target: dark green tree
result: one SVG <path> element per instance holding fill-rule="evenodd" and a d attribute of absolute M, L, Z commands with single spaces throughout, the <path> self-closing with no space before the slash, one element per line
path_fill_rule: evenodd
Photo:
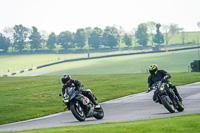
<path fill-rule="evenodd" d="M 163 43 L 164 43 L 164 37 L 162 33 L 161 34 L 160 29 L 161 25 L 160 24 L 156 24 L 156 33 L 153 38 L 153 42 L 158 44 L 159 45 Z"/>
<path fill-rule="evenodd" d="M 68 48 L 72 48 L 73 46 L 73 33 L 72 33 L 69 31 L 64 31 L 66 32 L 61 32 L 57 37 L 57 44 L 63 46 L 61 47 L 67 50 Z"/>
<path fill-rule="evenodd" d="M 26 43 L 25 40 L 27 39 L 28 33 L 28 29 L 22 25 L 15 25 L 14 28 L 14 47 L 21 52 L 22 52 L 23 49 Z"/>
<path fill-rule="evenodd" d="M 123 40 L 123 41 L 129 48 L 132 44 L 132 37 L 126 33 L 125 33 L 122 40 Z"/>
<path fill-rule="evenodd" d="M 3 34 L 0 33 L 0 49 L 3 49 L 5 53 L 6 52 L 7 52 L 10 45 L 10 41 L 8 37 L 7 39 L 4 35 L 3 37 Z"/>
<path fill-rule="evenodd" d="M 99 49 L 99 48 L 102 43 L 102 36 L 103 30 L 97 27 L 96 27 L 93 29 L 92 30 L 88 39 L 88 42 L 89 46 L 94 48 L 95 49 Z"/>
<path fill-rule="evenodd" d="M 47 47 L 51 50 L 55 49 L 55 45 L 57 41 L 57 38 L 54 32 L 52 32 L 49 36 L 47 42 Z"/>
<path fill-rule="evenodd" d="M 141 45 L 143 46 L 147 46 L 148 39 L 147 28 L 146 24 L 143 23 L 143 24 L 138 25 L 137 31 L 136 31 L 135 35 L 138 40 L 137 42 Z"/>
<path fill-rule="evenodd" d="M 120 40 L 120 36 L 118 31 L 115 27 L 111 27 L 107 26 L 104 30 L 103 35 L 103 44 L 106 46 L 110 46 L 108 47 L 112 48 L 117 45 L 118 45 L 118 44 Z"/>
<path fill-rule="evenodd" d="M 77 29 L 77 30 L 74 36 L 74 42 L 76 45 L 76 46 L 81 48 L 82 49 L 86 44 L 86 33 L 84 29 Z"/>
<path fill-rule="evenodd" d="M 36 50 L 41 47 L 41 44 L 42 42 L 40 33 L 39 33 L 37 28 L 33 26 L 32 29 L 31 33 L 29 37 L 29 41 L 31 45 L 31 49 L 36 49 Z"/>

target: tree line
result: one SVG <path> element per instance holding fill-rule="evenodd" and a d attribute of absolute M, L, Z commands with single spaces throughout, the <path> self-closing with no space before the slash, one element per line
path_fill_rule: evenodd
<path fill-rule="evenodd" d="M 104 29 L 99 28 L 97 27 L 93 28 L 89 27 L 85 28 L 79 28 L 76 32 L 64 31 L 57 35 L 53 32 L 48 35 L 45 31 L 40 31 L 34 26 L 30 29 L 20 24 L 13 27 L 6 27 L 4 30 L 4 34 L 0 32 L 0 48 L 3 52 L 7 52 L 9 47 L 11 47 L 13 52 L 15 50 L 22 52 L 25 47 L 31 48 L 27 50 L 36 50 L 43 49 L 43 51 L 46 46 L 49 50 L 53 50 L 56 48 L 55 44 L 60 45 L 64 50 L 68 50 L 72 48 L 78 48 L 83 49 L 87 42 L 90 49 L 99 49 L 103 47 L 107 47 L 112 48 L 117 47 L 121 40 L 129 47 L 132 46 L 133 42 L 138 44 L 142 46 L 147 46 L 148 41 L 150 41 L 152 45 L 160 45 L 165 42 L 167 47 L 170 40 L 176 33 L 181 32 L 184 34 L 183 29 L 178 26 L 177 24 L 163 25 L 153 22 L 149 22 L 147 23 L 143 23 L 139 24 L 137 28 L 132 29 L 131 33 L 126 33 L 122 27 L 117 28 L 117 26 L 108 26 Z M 160 31 L 162 26 L 162 32 Z M 184 44 L 184 38 L 183 42 Z"/>

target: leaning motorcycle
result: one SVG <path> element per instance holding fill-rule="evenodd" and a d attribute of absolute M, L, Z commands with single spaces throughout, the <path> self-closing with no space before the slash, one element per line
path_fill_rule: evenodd
<path fill-rule="evenodd" d="M 154 83 L 151 88 L 152 89 L 148 91 L 147 92 L 147 93 L 151 91 L 152 90 L 156 90 L 155 91 L 154 93 L 158 94 L 157 95 L 157 101 L 159 101 L 170 113 L 174 113 L 176 109 L 178 112 L 182 112 L 184 110 L 184 106 L 183 104 L 178 98 L 175 94 L 173 90 L 174 89 L 169 88 L 169 84 L 167 82 L 159 81 L 155 83 Z"/>
<path fill-rule="evenodd" d="M 91 117 L 95 117 L 97 119 L 102 119 L 104 116 L 104 112 L 101 106 L 100 105 L 96 105 L 96 106 L 85 96 L 79 92 L 77 91 L 75 91 L 75 87 L 68 87 L 65 89 L 65 93 L 63 97 L 63 101 L 66 106 L 67 104 L 67 109 L 71 111 L 75 118 L 80 121 L 85 121 L 85 119 Z M 86 91 L 90 91 L 92 90 L 88 90 Z"/>

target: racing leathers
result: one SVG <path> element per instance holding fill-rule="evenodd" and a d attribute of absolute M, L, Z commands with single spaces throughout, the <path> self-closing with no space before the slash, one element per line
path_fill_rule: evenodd
<path fill-rule="evenodd" d="M 89 91 L 84 90 L 83 88 L 83 84 L 77 80 L 73 79 L 68 80 L 64 85 L 63 83 L 62 90 L 63 96 L 65 92 L 65 88 L 68 87 L 75 87 L 75 90 L 79 92 L 79 93 L 83 93 L 82 94 L 90 99 L 94 105 L 98 105 L 98 102 L 95 100 L 97 100 L 95 96 Z"/>

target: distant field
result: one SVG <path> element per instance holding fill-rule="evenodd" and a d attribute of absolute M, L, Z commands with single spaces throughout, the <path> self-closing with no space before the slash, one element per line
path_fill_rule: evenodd
<path fill-rule="evenodd" d="M 27 55 L 1 55 L 0 58 L 0 75 L 1 75 L 18 71 L 34 67 L 42 65 L 47 64 L 64 60 L 69 59 L 83 58 L 87 58 L 88 56 L 88 54 L 86 53 L 84 54 L 45 54 Z M 91 53 L 90 56 L 91 57 L 107 55 L 115 54 L 136 52 L 136 51 L 115 51 L 117 52 L 101 53 Z M 138 51 L 137 52 L 141 52 L 142 51 Z M 9 69 L 9 73 L 8 71 Z"/>
<path fill-rule="evenodd" d="M 199 37 L 200 39 L 200 32 L 186 32 L 185 35 L 185 43 L 192 42 L 193 43 L 197 43 L 198 39 Z M 181 39 L 181 33 L 178 33 L 174 35 L 169 42 L 169 45 L 174 44 L 182 44 L 182 39 L 181 41 L 182 37 Z"/>
<path fill-rule="evenodd" d="M 49 75 L 60 75 L 64 73 L 68 73 L 77 75 L 81 74 L 85 75 L 92 74 L 108 74 L 129 73 L 143 73 L 147 72 L 149 64 L 157 63 L 160 69 L 164 69 L 169 72 L 186 72 L 191 71 L 189 67 L 191 62 L 194 60 L 198 59 L 198 51 L 199 50 L 195 49 L 193 50 L 187 50 L 174 52 L 154 53 L 150 54 L 132 55 L 126 56 L 112 57 L 100 59 L 87 60 L 83 61 L 71 62 L 55 65 L 25 73 L 17 75 L 20 76 L 29 75 L 38 73 L 49 72 L 53 72 L 48 74 Z"/>
<path fill-rule="evenodd" d="M 67 59 L 82 58 L 86 57 L 86 53 L 85 55 L 81 54 L 72 54 L 74 55 L 69 54 L 65 55 L 59 54 L 41 54 L 39 55 L 1 55 L 0 58 L 0 75 L 9 73 L 8 70 L 11 72 L 19 71 L 25 69 L 35 67 L 41 65 L 42 65 Z"/>

